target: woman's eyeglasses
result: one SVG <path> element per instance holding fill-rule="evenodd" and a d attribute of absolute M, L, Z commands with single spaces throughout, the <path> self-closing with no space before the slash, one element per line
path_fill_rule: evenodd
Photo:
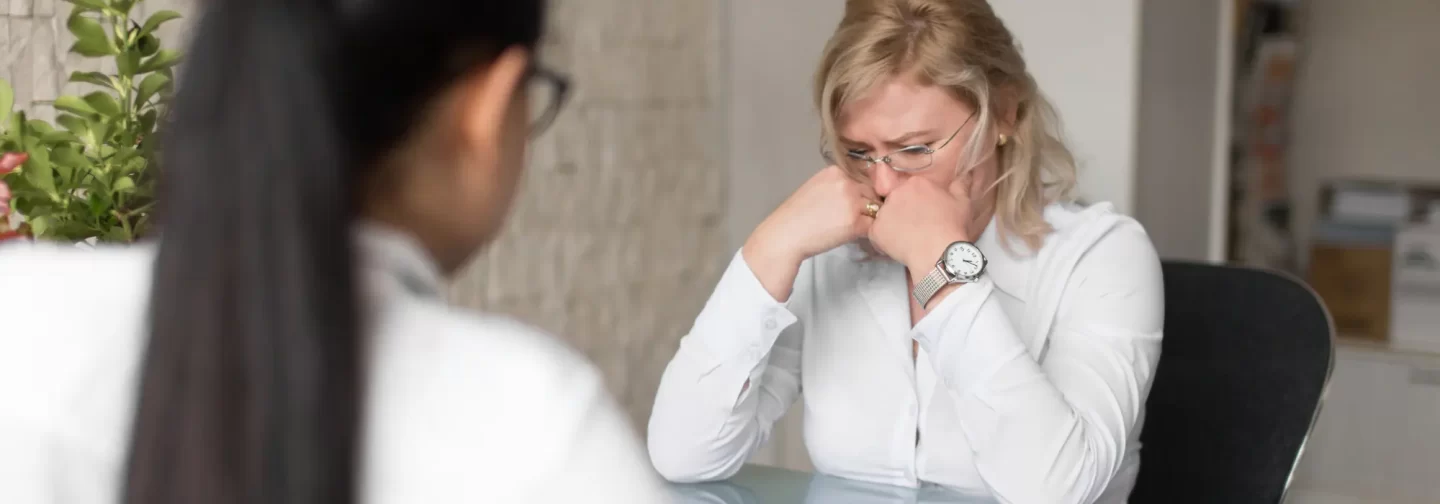
<path fill-rule="evenodd" d="M 852 170 L 861 171 L 882 163 L 894 170 L 907 173 L 913 173 L 925 170 L 933 164 L 933 155 L 939 150 L 947 146 L 974 117 L 973 112 L 962 125 L 958 128 L 942 143 L 938 146 L 933 148 L 927 145 L 915 145 L 902 148 L 880 157 L 873 157 L 861 150 L 853 149 L 845 151 L 842 161 Z M 827 149 L 822 147 L 822 154 L 829 163 L 838 164 L 831 156 Z"/>
<path fill-rule="evenodd" d="M 531 137 L 538 136 L 550 127 L 564 106 L 569 94 L 570 86 L 569 78 L 557 72 L 532 63 L 526 75 L 527 96 L 530 101 L 530 114 L 528 126 Z"/>

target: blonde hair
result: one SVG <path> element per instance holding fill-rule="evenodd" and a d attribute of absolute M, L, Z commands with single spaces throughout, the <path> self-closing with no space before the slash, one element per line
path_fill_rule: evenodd
<path fill-rule="evenodd" d="M 835 150 L 839 144 L 836 118 L 847 104 L 864 96 L 869 89 L 886 79 L 909 75 L 923 84 L 946 87 L 953 96 L 975 109 L 975 127 L 966 144 L 978 146 L 983 141 L 991 141 L 999 112 L 1012 105 L 1016 111 L 1013 137 L 997 152 L 996 212 L 1002 237 L 1017 236 L 1035 250 L 1052 229 L 1043 218 L 1043 207 L 1068 196 L 1075 184 L 1076 168 L 1073 155 L 1063 141 L 1058 117 L 1050 103 L 1041 95 L 1012 36 L 985 0 L 846 0 L 844 18 L 826 46 L 815 80 L 815 98 L 822 122 L 822 139 L 830 159 L 843 159 L 844 153 Z M 970 149 L 963 166 L 974 166 L 985 149 Z"/>

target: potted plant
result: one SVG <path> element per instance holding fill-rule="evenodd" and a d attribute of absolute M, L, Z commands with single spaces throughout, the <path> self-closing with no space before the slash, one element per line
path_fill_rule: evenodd
<path fill-rule="evenodd" d="M 74 6 L 66 25 L 77 40 L 69 51 L 90 58 L 114 58 L 116 73 L 74 72 L 68 81 L 94 85 L 97 89 L 82 96 L 62 96 L 51 103 L 58 113 L 54 124 L 27 118 L 24 112 L 12 112 L 14 97 L 10 84 L 0 80 L 0 152 L 9 153 L 10 167 L 0 167 L 0 197 L 0 223 L 0 238 L 18 233 L 41 239 L 92 243 L 96 241 L 130 243 L 146 235 L 154 202 L 158 136 L 173 89 L 173 68 L 180 60 L 180 52 L 162 47 L 155 29 L 181 16 L 173 11 L 158 11 L 140 23 L 131 17 L 131 11 L 140 0 L 65 0 Z M 25 222 L 13 230 L 5 211 L 17 212 Z"/>

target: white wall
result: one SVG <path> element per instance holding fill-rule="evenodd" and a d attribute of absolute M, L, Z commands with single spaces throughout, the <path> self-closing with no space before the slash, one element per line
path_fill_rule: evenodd
<path fill-rule="evenodd" d="M 1302 250 L 1308 250 L 1308 239 L 1315 216 L 1319 187 L 1326 178 L 1341 176 L 1379 177 L 1440 182 L 1440 0 L 1310 0 L 1302 27 L 1304 53 L 1294 100 L 1290 187 L 1296 203 L 1294 221 Z"/>
<path fill-rule="evenodd" d="M 1223 247 L 1211 247 L 1212 240 L 1223 239 L 1223 232 L 1212 236 L 1211 229 L 1224 230 L 1224 214 L 1214 211 L 1226 207 L 1224 187 L 1227 179 L 1214 176 L 1228 172 L 1228 142 L 1231 76 L 1229 53 L 1234 43 L 1221 43 L 1222 28 L 1232 10 L 1223 8 L 1228 1 L 1145 2 L 1142 7 L 1139 110 L 1134 215 L 1143 223 L 1162 258 L 1195 260 L 1220 259 Z"/>
<path fill-rule="evenodd" d="M 1130 213 L 1134 210 L 1138 86 L 1139 82 L 1140 0 L 991 0 L 992 6 L 1021 43 L 1026 60 L 1042 91 L 1052 99 L 1059 111 L 1072 146 L 1080 162 L 1079 196 L 1089 201 L 1111 201 L 1121 212 Z"/>

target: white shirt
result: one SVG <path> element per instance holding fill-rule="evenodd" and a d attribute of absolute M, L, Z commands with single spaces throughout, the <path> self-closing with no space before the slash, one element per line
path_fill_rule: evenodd
<path fill-rule="evenodd" d="M 433 262 L 404 234 L 369 226 L 357 234 L 371 344 L 364 427 L 360 499 L 372 504 L 458 502 L 587 502 L 648 503 L 669 501 L 668 492 L 648 464 L 633 432 L 603 388 L 596 370 L 577 353 L 540 331 L 503 318 L 450 309 L 443 302 L 441 277 Z M 147 338 L 143 325 L 155 247 L 148 245 L 87 251 L 45 245 L 0 247 L 0 503 L 115 503 L 123 479 L 140 362 Z"/>
<path fill-rule="evenodd" d="M 801 267 L 790 298 L 781 304 L 767 293 L 738 253 L 664 373 L 649 426 L 649 453 L 659 473 L 676 482 L 728 478 L 766 440 L 774 422 L 804 393 L 804 442 L 817 471 L 841 477 L 911 487 L 930 482 L 966 491 L 987 491 L 1006 503 L 1123 502 L 1132 488 L 1138 468 L 1144 405 L 1160 353 L 1163 313 L 1163 289 L 1158 258 L 1141 225 L 1101 204 L 1087 209 L 1052 204 L 1044 216 L 1055 229 L 1035 254 L 1016 241 L 1013 254 L 1001 246 L 994 221 L 976 244 L 990 261 L 982 280 L 956 287 L 912 328 L 905 268 L 891 261 L 863 260 L 856 246 L 846 246 L 808 260 Z M 919 342 L 918 358 L 912 358 L 912 340 Z"/>

